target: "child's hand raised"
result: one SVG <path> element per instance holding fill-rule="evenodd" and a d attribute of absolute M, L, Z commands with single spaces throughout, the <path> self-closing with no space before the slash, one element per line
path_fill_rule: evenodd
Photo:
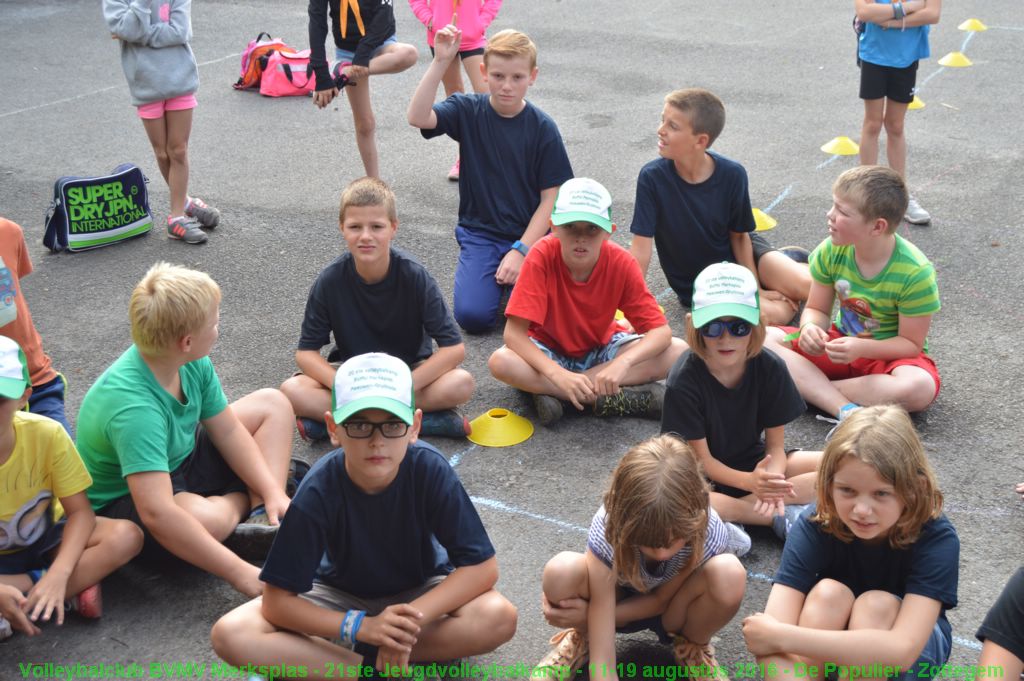
<path fill-rule="evenodd" d="M 442 62 L 451 61 L 457 54 L 461 44 L 462 32 L 454 23 L 450 23 L 435 34 L 434 43 L 435 59 Z"/>

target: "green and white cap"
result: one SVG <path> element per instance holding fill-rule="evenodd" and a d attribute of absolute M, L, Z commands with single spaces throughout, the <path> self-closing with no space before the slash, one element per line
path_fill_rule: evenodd
<path fill-rule="evenodd" d="M 0 336 L 0 397 L 12 399 L 19 399 L 31 384 L 26 356 L 17 342 L 5 336 Z"/>
<path fill-rule="evenodd" d="M 722 262 L 707 267 L 697 277 L 694 282 L 692 313 L 692 324 L 698 328 L 714 320 L 725 317 L 735 317 L 756 325 L 760 322 L 758 283 L 749 269 L 734 263 Z"/>
<path fill-rule="evenodd" d="M 611 234 L 613 229 L 611 210 L 612 199 L 606 188 L 594 180 L 587 178 L 573 178 L 562 184 L 558 192 L 551 218 L 552 225 L 561 225 L 571 222 L 583 221 L 595 224 Z"/>
<path fill-rule="evenodd" d="M 384 353 L 367 353 L 350 358 L 339 367 L 335 376 L 332 392 L 332 416 L 335 423 L 341 424 L 354 414 L 365 409 L 379 409 L 389 412 L 409 425 L 413 423 L 414 407 L 412 374 L 408 366 L 402 360 Z"/>

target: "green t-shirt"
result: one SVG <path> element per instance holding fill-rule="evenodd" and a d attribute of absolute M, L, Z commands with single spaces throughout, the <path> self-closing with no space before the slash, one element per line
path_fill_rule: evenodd
<path fill-rule="evenodd" d="M 830 239 L 825 239 L 811 254 L 809 262 L 811 275 L 815 281 L 833 289 L 839 304 L 833 322 L 844 335 L 882 340 L 898 335 L 899 315 L 911 317 L 932 315 L 940 309 L 940 305 L 934 267 L 918 248 L 898 235 L 894 235 L 896 242 L 892 256 L 880 273 L 870 279 L 860 276 L 853 245 L 835 246 Z"/>
<path fill-rule="evenodd" d="M 99 509 L 130 492 L 124 476 L 142 472 L 173 472 L 194 449 L 196 424 L 220 413 L 228 403 L 209 356 L 183 365 L 179 371 L 184 402 L 180 402 L 158 383 L 133 344 L 100 376 L 87 393 L 82 403 L 77 422 L 77 444 L 79 452 L 94 481 L 87 493 L 94 509 Z"/>

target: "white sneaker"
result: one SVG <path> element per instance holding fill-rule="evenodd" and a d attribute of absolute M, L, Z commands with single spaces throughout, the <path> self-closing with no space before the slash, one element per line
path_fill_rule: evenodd
<path fill-rule="evenodd" d="M 908 206 L 904 217 L 907 222 L 913 224 L 920 225 L 929 223 L 931 218 L 930 214 L 924 209 L 912 195 L 909 199 Z"/>
<path fill-rule="evenodd" d="M 9 638 L 13 635 L 12 627 L 8 620 L 1 616 L 0 617 L 0 642 Z"/>
<path fill-rule="evenodd" d="M 725 551 L 740 557 L 746 555 L 751 549 L 752 542 L 750 537 L 745 531 L 742 526 L 736 523 L 728 522 L 724 522 L 729 535 Z"/>

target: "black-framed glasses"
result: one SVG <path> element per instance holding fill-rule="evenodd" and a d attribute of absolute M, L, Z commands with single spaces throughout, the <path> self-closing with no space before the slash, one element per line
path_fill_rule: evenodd
<path fill-rule="evenodd" d="M 349 438 L 357 439 L 368 439 L 372 437 L 375 430 L 379 430 L 382 436 L 390 439 L 399 438 L 405 436 L 409 429 L 409 425 L 402 421 L 386 421 L 378 423 L 367 421 L 351 421 L 341 424 Z"/>
<path fill-rule="evenodd" d="M 749 322 L 739 319 L 731 321 L 714 320 L 700 327 L 699 331 L 702 336 L 706 338 L 718 338 L 727 330 L 734 337 L 747 337 L 751 332 L 753 327 Z"/>

